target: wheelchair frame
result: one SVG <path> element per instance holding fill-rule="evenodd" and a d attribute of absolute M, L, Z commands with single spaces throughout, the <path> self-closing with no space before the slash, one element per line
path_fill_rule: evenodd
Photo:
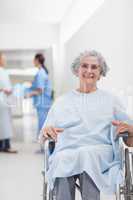
<path fill-rule="evenodd" d="M 46 178 L 46 172 L 48 169 L 48 158 L 49 154 L 52 154 L 54 150 L 55 146 L 55 142 L 51 139 L 47 140 L 49 141 L 45 141 L 44 150 L 44 171 L 42 171 L 43 179 L 43 200 L 56 200 L 56 197 L 54 191 L 51 191 L 49 190 Z M 77 190 L 79 190 L 80 192 L 80 187 L 78 183 L 75 184 Z"/>
<path fill-rule="evenodd" d="M 116 198 L 116 200 L 133 200 L 133 147 L 129 147 L 125 144 L 124 139 L 125 135 L 126 136 L 128 135 L 124 133 L 125 134 L 120 134 L 119 140 L 119 144 L 121 155 L 121 166 L 122 172 L 124 179 L 123 183 L 119 185 L 117 185 Z M 49 190 L 46 178 L 46 172 L 48 169 L 48 156 L 53 152 L 55 147 L 55 143 L 53 140 L 49 139 L 50 140 L 45 141 L 44 150 L 44 171 L 42 171 L 43 178 L 43 200 L 56 200 L 56 196 L 54 192 Z M 80 187 L 78 183 L 76 183 L 76 187 L 80 192 Z"/>
<path fill-rule="evenodd" d="M 121 166 L 122 172 L 124 179 L 123 183 L 119 185 L 117 185 L 116 199 L 119 200 L 133 200 L 133 147 L 128 147 L 125 143 L 123 138 L 121 138 L 123 137 L 119 138 L 119 144 L 121 155 Z"/>

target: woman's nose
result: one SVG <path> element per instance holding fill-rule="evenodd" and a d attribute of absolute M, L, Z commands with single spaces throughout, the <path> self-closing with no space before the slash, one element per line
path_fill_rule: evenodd
<path fill-rule="evenodd" d="M 92 68 L 90 66 L 87 68 L 87 72 L 90 73 L 92 72 Z"/>

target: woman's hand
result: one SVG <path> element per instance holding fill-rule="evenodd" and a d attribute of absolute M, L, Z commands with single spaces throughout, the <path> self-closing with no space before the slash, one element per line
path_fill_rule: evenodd
<path fill-rule="evenodd" d="M 63 132 L 65 130 L 62 128 L 57 128 L 50 126 L 45 127 L 42 131 L 43 133 L 43 137 L 44 135 L 45 139 L 48 139 L 50 137 L 51 138 L 56 142 L 57 141 L 57 137 L 59 133 Z"/>
<path fill-rule="evenodd" d="M 11 90 L 3 89 L 2 91 L 7 95 L 11 95 L 12 93 L 12 91 Z"/>
<path fill-rule="evenodd" d="M 112 124 L 117 127 L 117 130 L 116 130 L 118 134 L 122 133 L 123 132 L 128 132 L 128 137 L 125 143 L 126 143 L 127 146 L 133 147 L 133 125 L 130 125 L 124 122 L 116 120 L 115 120 L 111 122 L 113 123 Z"/>
<path fill-rule="evenodd" d="M 31 97 L 30 93 L 26 93 L 24 96 L 24 98 L 30 98 Z"/>
<path fill-rule="evenodd" d="M 133 136 L 133 125 L 130 125 L 125 122 L 119 121 L 118 120 L 114 120 L 113 122 L 112 120 L 112 124 L 117 127 L 116 131 L 118 134 L 124 132 L 128 132 L 129 134 L 129 136 Z"/>
<path fill-rule="evenodd" d="M 37 96 L 42 94 L 42 90 L 43 89 L 39 88 L 35 90 L 34 90 L 31 92 L 25 94 L 24 97 L 25 98 L 30 98 L 34 96 Z"/>

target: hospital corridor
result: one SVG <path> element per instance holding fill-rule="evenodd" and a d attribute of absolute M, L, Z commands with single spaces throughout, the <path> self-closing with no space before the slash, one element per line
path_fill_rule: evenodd
<path fill-rule="evenodd" d="M 133 0 L 11 0 L 0 0 L 0 200 L 133 200 L 133 58 Z"/>
<path fill-rule="evenodd" d="M 24 200 L 22 199 L 40 200 L 42 199 L 42 195 L 43 179 L 41 172 L 43 170 L 44 162 L 43 155 L 41 154 L 37 154 L 36 152 L 39 148 L 38 144 L 34 142 L 34 136 L 36 129 L 37 124 L 36 123 L 36 119 L 34 115 L 33 116 L 29 115 L 25 115 L 22 119 L 18 118 L 13 120 L 14 126 L 14 131 L 16 134 L 14 137 L 12 144 L 18 151 L 19 153 L 15 155 L 9 155 L 4 153 L 0 155 L 0 175 L 1 179 L 0 184 L 0 188 L 1 199 L 4 200 L 17 199 Z"/>

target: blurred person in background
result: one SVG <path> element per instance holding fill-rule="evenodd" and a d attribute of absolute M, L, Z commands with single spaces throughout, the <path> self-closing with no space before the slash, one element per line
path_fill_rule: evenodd
<path fill-rule="evenodd" d="M 33 61 L 36 68 L 37 67 L 39 69 L 33 81 L 31 86 L 27 92 L 26 91 L 25 98 L 33 97 L 33 102 L 37 112 L 38 120 L 38 132 L 37 139 L 39 134 L 39 133 L 44 123 L 47 116 L 47 115 L 52 103 L 52 88 L 50 80 L 49 81 L 48 71 L 44 63 L 45 63 L 45 58 L 42 53 L 37 53 L 39 54 L 36 54 Z"/>
<path fill-rule="evenodd" d="M 11 147 L 10 140 L 13 134 L 11 114 L 10 106 L 8 103 L 8 98 L 12 93 L 12 88 L 10 80 L 8 75 L 5 69 L 4 69 L 6 62 L 6 61 L 5 57 L 3 53 L 0 53 L 0 152 L 13 153 L 17 153 L 17 151 L 12 149 Z"/>

